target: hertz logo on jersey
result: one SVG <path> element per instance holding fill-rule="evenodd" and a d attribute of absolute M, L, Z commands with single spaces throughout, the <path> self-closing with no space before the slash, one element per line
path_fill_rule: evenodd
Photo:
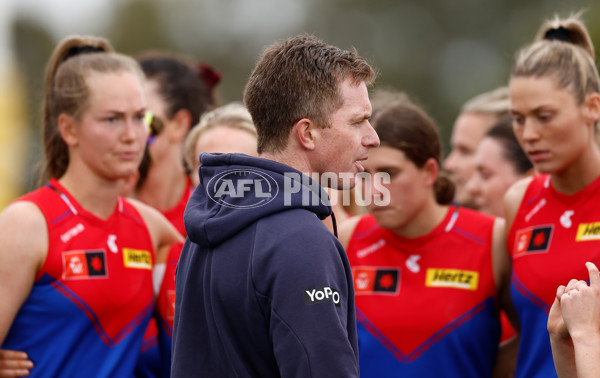
<path fill-rule="evenodd" d="M 150 252 L 145 250 L 140 250 L 127 248 L 123 248 L 123 255 L 124 263 L 125 267 L 139 269 L 145 269 L 152 270 L 152 257 Z"/>
<path fill-rule="evenodd" d="M 583 241 L 600 240 L 600 222 L 595 222 L 593 223 L 583 223 L 579 224 L 577 233 L 576 237 L 576 241 Z"/>
<path fill-rule="evenodd" d="M 438 287 L 453 288 L 469 290 L 477 290 L 478 286 L 479 272 L 473 271 L 452 269 L 428 268 L 426 274 L 426 281 L 425 286 L 430 287 Z"/>

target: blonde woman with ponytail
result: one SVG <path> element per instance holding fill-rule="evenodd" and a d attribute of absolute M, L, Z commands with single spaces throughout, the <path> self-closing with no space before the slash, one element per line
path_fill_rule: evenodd
<path fill-rule="evenodd" d="M 94 376 L 99 377 L 132 376 L 145 328 L 153 310 L 152 270 L 155 254 L 181 239 L 174 227 L 159 213 L 146 205 L 120 197 L 122 181 L 137 171 L 148 135 L 148 127 L 144 122 L 146 99 L 142 88 L 143 73 L 133 59 L 114 52 L 107 40 L 94 37 L 68 37 L 55 48 L 46 70 L 46 86 L 43 110 L 44 186 L 18 199 L 0 214 L 0 333 L 0 349 L 24 352 L 33 364 L 29 376 Z M 0 359 L 0 375 L 20 375 L 22 371 L 11 371 L 5 360 L 18 357 L 3 352 Z"/>
<path fill-rule="evenodd" d="M 361 377 L 491 377 L 497 360 L 500 337 L 499 309 L 508 285 L 509 261 L 504 248 L 504 221 L 466 208 L 450 205 L 455 189 L 449 178 L 440 172 L 441 142 L 435 123 L 423 110 L 409 100 L 405 99 L 377 111 L 372 124 L 380 139 L 380 147 L 372 151 L 364 166 L 373 179 L 372 185 L 366 189 L 369 214 L 351 219 L 340 227 L 340 240 L 346 249 L 352 269 L 355 286 Z M 497 368 L 510 373 L 513 366 L 508 362 Z M 387 181 L 379 180 L 377 175 L 387 175 Z M 504 358 L 511 362 L 510 350 Z"/>
<path fill-rule="evenodd" d="M 561 298 L 557 296 L 557 286 L 566 284 L 571 279 L 586 280 L 589 275 L 584 263 L 600 259 L 600 241 L 598 200 L 600 196 L 600 150 L 595 142 L 596 124 L 600 116 L 600 82 L 595 64 L 594 48 L 586 28 L 577 15 L 564 19 L 556 18 L 543 24 L 534 42 L 518 51 L 509 82 L 514 133 L 539 174 L 516 183 L 507 193 L 505 200 L 508 229 L 507 246 L 512 259 L 511 297 L 519 319 L 521 335 L 516 377 L 550 377 L 558 375 L 553 362 L 551 346 L 559 356 L 567 356 L 572 365 L 559 359 L 557 366 L 561 376 L 576 376 L 575 370 L 565 373 L 562 367 L 574 368 L 573 344 L 581 342 L 566 330 L 562 314 Z"/>

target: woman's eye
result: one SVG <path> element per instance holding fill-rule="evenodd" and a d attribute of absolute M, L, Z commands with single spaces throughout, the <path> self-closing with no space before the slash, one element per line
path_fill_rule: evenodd
<path fill-rule="evenodd" d="M 143 114 L 139 114 L 134 117 L 134 122 L 137 124 L 144 124 L 142 125 L 147 126 L 145 119 L 145 115 Z"/>
<path fill-rule="evenodd" d="M 392 178 L 399 174 L 400 173 L 399 170 L 395 169 L 385 169 L 378 172 L 386 174 L 391 178 Z"/>
<path fill-rule="evenodd" d="M 523 125 L 524 121 L 524 117 L 520 116 L 513 116 L 513 124 L 518 125 Z"/>

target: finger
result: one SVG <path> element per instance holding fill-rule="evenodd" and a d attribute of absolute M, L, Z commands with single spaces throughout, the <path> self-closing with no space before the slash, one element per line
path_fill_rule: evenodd
<path fill-rule="evenodd" d="M 30 372 L 29 370 L 25 369 L 0 369 L 0 377 L 5 377 L 9 378 L 10 377 L 21 377 L 28 376 Z"/>
<path fill-rule="evenodd" d="M 4 359 L 11 360 L 26 360 L 29 358 L 28 357 L 27 353 L 20 351 L 19 351 L 0 349 L 0 360 Z"/>
<path fill-rule="evenodd" d="M 588 282 L 582 281 L 580 279 L 575 286 L 575 289 L 579 291 L 586 289 L 589 287 L 587 283 Z"/>
<path fill-rule="evenodd" d="M 17 369 L 32 369 L 34 365 L 32 361 L 28 360 L 1 360 L 0 363 L 0 372 L 4 370 Z M 0 377 L 3 377 L 2 373 Z"/>
<path fill-rule="evenodd" d="M 594 263 L 590 262 L 586 262 L 586 266 L 588 270 L 590 279 L 590 286 L 593 287 L 600 287 L 600 272 Z"/>
<path fill-rule="evenodd" d="M 0 349 L 0 377 L 14 377 L 25 376 L 29 375 L 29 369 L 32 369 L 34 366 L 33 362 L 29 359 L 27 353 L 21 351 L 7 350 Z"/>
<path fill-rule="evenodd" d="M 33 362 L 32 362 L 28 360 L 2 360 L 4 361 L 0 361 L 0 377 L 4 377 L 3 372 L 6 370 L 12 370 L 17 369 L 26 370 L 33 369 Z"/>
<path fill-rule="evenodd" d="M 579 280 L 575 279 L 571 279 L 567 285 L 565 291 L 568 292 L 574 289 Z"/>
<path fill-rule="evenodd" d="M 559 302 L 561 297 L 565 292 L 566 291 L 566 287 L 564 285 L 560 285 L 557 289 L 556 298 Z"/>

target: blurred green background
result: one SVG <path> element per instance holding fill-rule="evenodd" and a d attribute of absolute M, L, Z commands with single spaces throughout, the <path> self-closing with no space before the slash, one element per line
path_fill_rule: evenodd
<path fill-rule="evenodd" d="M 597 47 L 600 40 L 600 4 L 591 0 L 532 0 L 526 1 L 504 0 L 163 0 L 2 0 L 0 5 L 0 176 L 1 181 L 0 208 L 22 193 L 37 186 L 38 171 L 35 166 L 42 153 L 39 134 L 41 125 L 40 111 L 43 87 L 43 70 L 54 45 L 68 34 L 92 34 L 107 37 L 120 53 L 135 54 L 147 49 L 160 49 L 186 54 L 198 61 L 207 62 L 223 74 L 217 90 L 222 102 L 241 100 L 245 83 L 259 54 L 266 45 L 302 32 L 312 33 L 329 43 L 345 48 L 355 47 L 380 72 L 375 87 L 392 88 L 404 91 L 416 98 L 437 121 L 444 141 L 446 154 L 452 124 L 461 105 L 472 96 L 505 84 L 516 49 L 532 40 L 542 21 L 556 14 L 564 16 L 580 10 Z"/>

